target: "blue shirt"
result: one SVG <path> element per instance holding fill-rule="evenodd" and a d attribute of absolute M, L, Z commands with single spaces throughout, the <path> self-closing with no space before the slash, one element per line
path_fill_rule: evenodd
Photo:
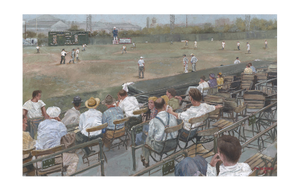
<path fill-rule="evenodd" d="M 250 66 L 250 67 L 255 74 L 256 72 L 256 70 L 254 66 Z"/>
<path fill-rule="evenodd" d="M 102 124 L 107 123 L 108 123 L 107 129 L 114 130 L 115 128 L 115 124 L 114 126 L 113 121 L 119 119 L 123 119 L 124 117 L 123 110 L 119 107 L 111 107 L 104 112 L 102 116 Z M 122 124 L 117 124 L 116 128 L 117 130 L 122 128 L 124 127 L 124 123 L 120 123 Z M 105 131 L 106 131 L 106 129 L 102 129 Z"/>
<path fill-rule="evenodd" d="M 215 79 L 211 79 L 207 82 L 209 83 L 209 87 L 214 87 L 218 85 L 216 79 L 214 78 Z"/>
<path fill-rule="evenodd" d="M 113 30 L 112 32 L 114 37 L 116 37 L 118 34 L 118 30 Z"/>

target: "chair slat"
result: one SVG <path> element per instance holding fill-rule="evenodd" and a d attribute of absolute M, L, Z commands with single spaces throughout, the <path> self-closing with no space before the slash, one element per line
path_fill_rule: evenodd
<path fill-rule="evenodd" d="M 128 121 L 129 119 L 129 117 L 126 117 L 126 118 L 115 120 L 114 119 L 113 124 L 116 124 L 114 125 L 119 124 L 120 124 Z"/>
<path fill-rule="evenodd" d="M 177 131 L 182 128 L 184 123 L 182 121 L 182 123 L 176 126 L 169 127 L 165 128 L 164 132 L 165 130 L 165 133 L 169 133 Z"/>
<path fill-rule="evenodd" d="M 31 152 L 33 156 L 39 156 L 49 154 L 56 153 L 54 152 L 60 151 L 66 148 L 65 147 L 63 144 L 49 149 L 41 150 L 34 150 Z"/>
<path fill-rule="evenodd" d="M 134 116 L 135 115 L 139 115 L 143 113 L 146 113 L 148 110 L 147 106 L 146 108 L 144 108 L 137 110 L 133 111 Z"/>
<path fill-rule="evenodd" d="M 109 125 L 106 123 L 98 126 L 92 127 L 86 129 L 87 132 L 92 132 L 101 130 L 107 127 Z"/>
<path fill-rule="evenodd" d="M 208 117 L 208 114 L 207 114 L 197 117 L 189 119 L 189 123 L 193 124 L 205 121 Z"/>

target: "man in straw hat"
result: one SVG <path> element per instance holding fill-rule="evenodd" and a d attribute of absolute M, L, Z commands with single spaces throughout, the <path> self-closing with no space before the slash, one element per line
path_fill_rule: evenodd
<path fill-rule="evenodd" d="M 102 137 L 102 133 L 105 133 L 105 129 L 103 130 L 95 131 L 90 133 L 90 139 L 88 137 L 88 132 L 85 130 L 88 128 L 98 126 L 102 124 L 102 113 L 95 109 L 99 106 L 100 102 L 100 100 L 101 99 L 92 97 L 86 101 L 85 105 L 89 110 L 81 114 L 79 120 L 79 132 L 76 133 L 76 144 L 80 144 L 88 141 L 88 140 L 92 140 L 97 138 Z M 84 149 L 85 155 L 89 155 L 91 152 L 89 148 L 85 147 Z"/>
<path fill-rule="evenodd" d="M 116 100 L 110 95 L 107 95 L 104 101 L 102 101 L 102 105 L 103 103 L 108 109 L 103 113 L 102 118 L 102 124 L 103 124 L 107 123 L 108 125 L 105 132 L 103 142 L 104 140 L 104 145 L 107 147 L 109 147 L 109 143 L 105 140 L 109 139 L 112 139 L 114 133 L 115 127 L 115 126 L 113 123 L 114 119 L 115 120 L 123 119 L 124 117 L 123 111 L 120 107 L 116 107 L 114 104 Z M 124 123 L 120 123 L 122 124 L 117 124 L 116 127 L 115 138 L 117 134 L 119 136 L 120 136 L 124 135 L 125 131 L 125 128 Z"/>
<path fill-rule="evenodd" d="M 139 74 L 139 78 L 144 78 L 145 64 L 145 63 L 142 56 L 141 55 L 139 62 L 138 60 Z M 142 72 L 142 77 L 141 75 Z"/>
<path fill-rule="evenodd" d="M 194 56 L 193 52 L 191 55 L 192 57 L 190 61 L 192 65 L 192 72 L 195 72 L 196 70 L 196 64 L 198 61 L 198 59 Z"/>
<path fill-rule="evenodd" d="M 72 104 L 73 102 L 73 107 L 66 112 L 63 119 L 61 120 L 65 125 L 78 124 L 79 124 L 80 111 L 79 111 L 82 101 L 80 97 L 79 96 L 75 96 L 73 99 Z"/>

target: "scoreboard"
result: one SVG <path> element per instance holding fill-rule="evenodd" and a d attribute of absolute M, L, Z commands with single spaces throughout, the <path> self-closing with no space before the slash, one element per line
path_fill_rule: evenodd
<path fill-rule="evenodd" d="M 78 45 L 87 44 L 89 43 L 89 39 L 88 36 L 89 32 L 87 31 L 57 31 L 59 32 L 53 31 L 49 31 L 48 34 L 48 46 L 55 46 L 74 45 Z"/>

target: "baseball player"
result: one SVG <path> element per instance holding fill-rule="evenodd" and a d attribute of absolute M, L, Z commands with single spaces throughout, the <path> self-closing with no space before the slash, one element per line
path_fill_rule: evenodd
<path fill-rule="evenodd" d="M 222 44 L 222 50 L 226 49 L 225 48 L 225 41 L 223 41 Z"/>
<path fill-rule="evenodd" d="M 127 46 L 123 45 L 122 50 L 122 55 L 124 51 L 126 54 L 127 52 L 126 51 L 126 47 Z"/>
<path fill-rule="evenodd" d="M 184 73 L 188 73 L 188 59 L 184 53 L 183 57 L 184 55 L 183 61 L 183 65 L 185 70 Z"/>
<path fill-rule="evenodd" d="M 265 48 L 266 50 L 268 46 L 267 45 L 268 43 L 266 39 L 264 45 L 265 43 Z"/>
<path fill-rule="evenodd" d="M 237 43 L 237 49 L 240 50 L 240 44 L 238 40 Z"/>
<path fill-rule="evenodd" d="M 40 46 L 39 48 L 38 44 L 36 48 L 37 49 L 37 53 L 39 53 Z"/>
<path fill-rule="evenodd" d="M 194 55 L 193 52 L 191 55 L 192 57 L 190 61 L 192 64 L 192 72 L 195 72 L 196 70 L 196 64 L 198 60 Z"/>
<path fill-rule="evenodd" d="M 247 46 L 246 44 L 247 48 L 248 53 L 250 53 L 250 45 L 247 41 Z"/>
<path fill-rule="evenodd" d="M 71 56 L 71 60 L 69 62 L 70 64 L 72 60 L 74 65 L 75 53 L 75 49 L 72 49 Z"/>
<path fill-rule="evenodd" d="M 195 41 L 194 44 L 194 49 L 198 48 L 197 47 L 197 41 Z"/>
<path fill-rule="evenodd" d="M 79 48 L 77 48 L 76 53 L 76 61 L 79 61 Z"/>
<path fill-rule="evenodd" d="M 67 53 L 67 51 L 66 53 L 64 49 L 62 49 L 61 54 L 61 59 L 60 64 L 62 64 L 62 60 L 64 65 L 65 63 L 65 57 Z"/>

